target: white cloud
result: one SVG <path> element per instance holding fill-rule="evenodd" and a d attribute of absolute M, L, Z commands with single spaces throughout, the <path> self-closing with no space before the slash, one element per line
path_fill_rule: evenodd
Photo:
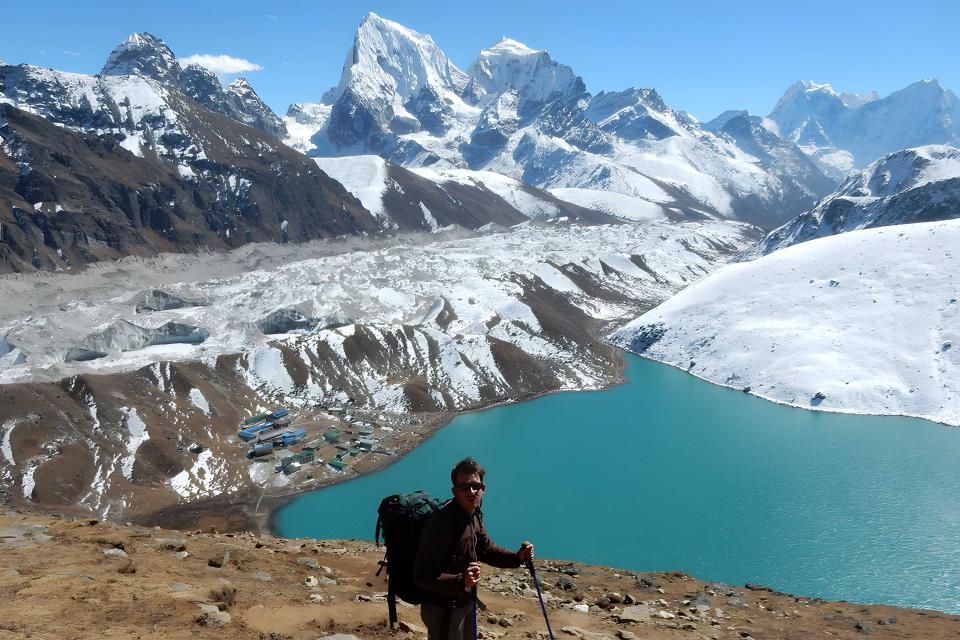
<path fill-rule="evenodd" d="M 179 60 L 183 66 L 190 64 L 198 64 L 217 74 L 231 74 L 263 70 L 262 66 L 244 59 L 222 54 L 218 55 L 204 54 L 195 54 Z"/>
<path fill-rule="evenodd" d="M 279 17 L 273 14 L 266 14 L 266 17 L 269 19 L 274 20 L 278 20 L 279 18 Z"/>
<path fill-rule="evenodd" d="M 63 50 L 62 53 L 69 56 L 78 57 L 79 53 L 67 50 Z"/>

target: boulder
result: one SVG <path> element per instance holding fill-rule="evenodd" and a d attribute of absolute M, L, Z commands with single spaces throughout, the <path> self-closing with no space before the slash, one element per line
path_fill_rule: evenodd
<path fill-rule="evenodd" d="M 638 605 L 627 606 L 618 614 L 618 619 L 621 623 L 630 622 L 634 622 L 635 623 L 647 621 L 650 617 L 650 606 L 643 604 Z"/>
<path fill-rule="evenodd" d="M 195 621 L 202 626 L 221 627 L 227 625 L 231 620 L 231 616 L 227 611 L 222 611 L 215 605 L 203 603 L 197 603 L 203 612 Z"/>
<path fill-rule="evenodd" d="M 222 550 L 217 554 L 213 557 L 208 560 L 208 566 L 216 568 L 221 568 L 229 562 L 230 556 L 230 550 Z"/>

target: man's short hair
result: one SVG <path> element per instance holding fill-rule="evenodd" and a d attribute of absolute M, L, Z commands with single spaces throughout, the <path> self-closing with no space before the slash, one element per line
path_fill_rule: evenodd
<path fill-rule="evenodd" d="M 485 474 L 485 471 L 479 463 L 471 457 L 467 457 L 457 463 L 451 472 L 451 479 L 452 485 L 457 485 L 457 477 L 460 475 L 471 475 L 476 473 L 482 482 Z"/>

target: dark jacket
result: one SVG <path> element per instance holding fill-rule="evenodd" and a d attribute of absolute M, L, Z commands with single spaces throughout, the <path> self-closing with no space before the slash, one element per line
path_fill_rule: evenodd
<path fill-rule="evenodd" d="M 464 588 L 464 573 L 469 563 L 479 561 L 500 568 L 516 568 L 521 565 L 518 554 L 492 542 L 483 526 L 479 509 L 472 515 L 466 513 L 454 500 L 429 517 L 422 530 L 414 568 L 414 583 L 427 592 L 426 602 L 459 606 L 470 603 L 473 594 Z"/>

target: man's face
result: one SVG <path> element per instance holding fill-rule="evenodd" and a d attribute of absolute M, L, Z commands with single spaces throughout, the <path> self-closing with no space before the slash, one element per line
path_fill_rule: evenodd
<path fill-rule="evenodd" d="M 485 487 L 478 473 L 466 474 L 457 474 L 457 481 L 453 488 L 453 493 L 456 503 L 467 513 L 472 514 L 480 505 Z"/>

